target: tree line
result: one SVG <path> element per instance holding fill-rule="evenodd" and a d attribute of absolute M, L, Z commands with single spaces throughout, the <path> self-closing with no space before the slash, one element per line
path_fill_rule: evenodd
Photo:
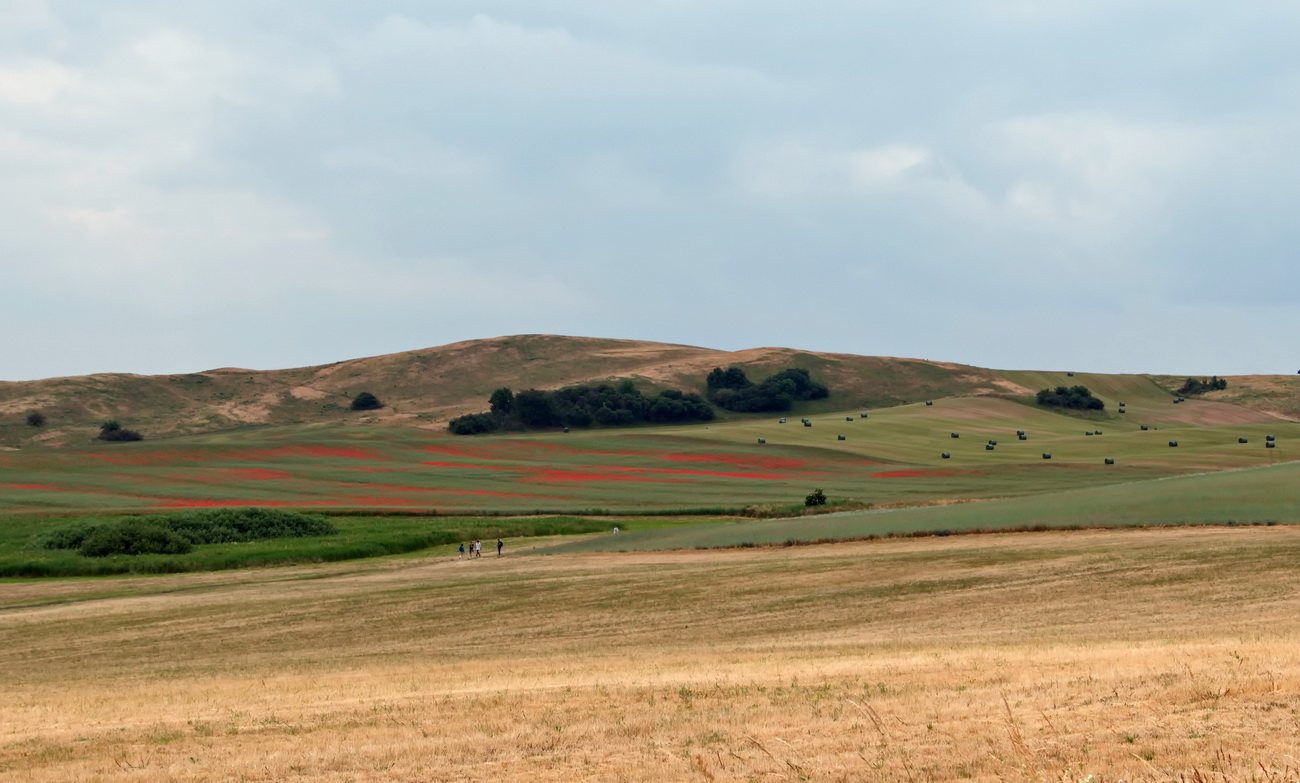
<path fill-rule="evenodd" d="M 1177 394 L 1190 395 L 1196 395 L 1210 391 L 1227 389 L 1227 380 L 1214 376 L 1209 380 L 1204 380 L 1188 377 L 1186 381 L 1176 392 Z"/>
<path fill-rule="evenodd" d="M 643 395 L 629 378 L 615 384 L 575 385 L 551 391 L 532 389 L 515 393 L 507 387 L 497 388 L 489 398 L 490 411 L 457 417 L 448 424 L 454 434 L 468 435 L 499 431 L 548 428 L 560 426 L 588 427 L 593 425 L 616 426 L 644 423 L 676 423 L 713 420 L 713 408 L 697 394 L 665 389 L 654 396 Z"/>

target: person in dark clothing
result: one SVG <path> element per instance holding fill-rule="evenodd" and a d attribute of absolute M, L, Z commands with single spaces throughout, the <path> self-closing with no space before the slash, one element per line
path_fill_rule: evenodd
<path fill-rule="evenodd" d="M 503 542 L 500 538 L 497 542 L 498 557 L 502 557 Z"/>

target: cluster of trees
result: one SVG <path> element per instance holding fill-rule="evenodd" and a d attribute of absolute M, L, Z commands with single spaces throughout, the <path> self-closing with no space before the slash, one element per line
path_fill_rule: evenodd
<path fill-rule="evenodd" d="M 506 387 L 498 388 L 489 398 L 490 412 L 457 417 L 448 424 L 454 434 L 470 435 L 495 431 L 564 426 L 586 427 L 591 425 L 618 426 L 644 422 L 667 423 L 713 420 L 714 412 L 707 402 L 696 394 L 667 389 L 652 397 L 644 396 L 630 379 L 625 379 L 617 384 L 579 385 L 552 391 L 530 389 L 516 394 Z"/>
<path fill-rule="evenodd" d="M 1058 386 L 1053 389 L 1044 389 L 1039 391 L 1036 396 L 1038 404 L 1060 407 L 1076 410 L 1104 410 L 1104 402 L 1093 395 L 1087 387 L 1081 385 L 1077 385 L 1072 387 Z"/>
<path fill-rule="evenodd" d="M 100 424 L 100 432 L 98 436 L 100 440 L 111 442 L 120 442 L 139 441 L 143 440 L 143 436 L 138 432 L 134 430 L 124 428 L 115 420 L 111 420 Z"/>
<path fill-rule="evenodd" d="M 822 399 L 828 396 L 829 391 L 827 387 L 812 380 L 807 370 L 794 368 L 781 371 L 756 384 L 749 380 L 742 368 L 732 367 L 724 371 L 717 367 L 709 373 L 706 379 L 708 400 L 729 411 L 747 412 L 789 411 L 795 401 Z"/>
<path fill-rule="evenodd" d="M 1210 391 L 1226 389 L 1227 385 L 1226 379 L 1222 379 L 1215 376 L 1208 381 L 1194 378 L 1187 378 L 1185 383 L 1175 393 L 1187 395 L 1185 394 L 1195 395 Z"/>

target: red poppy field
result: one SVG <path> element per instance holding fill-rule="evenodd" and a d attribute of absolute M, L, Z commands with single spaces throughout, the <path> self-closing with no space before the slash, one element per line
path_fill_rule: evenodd
<path fill-rule="evenodd" d="M 1124 422 L 1103 438 L 1079 432 L 1080 420 L 998 400 L 947 400 L 936 406 L 902 406 L 873 413 L 869 420 L 828 414 L 801 428 L 766 419 L 700 426 L 456 438 L 440 431 L 387 428 L 275 428 L 154 442 L 87 445 L 81 448 L 0 452 L 0 515 L 134 512 L 201 507 L 256 506 L 349 510 L 379 509 L 453 514 L 605 511 L 647 513 L 693 510 L 736 511 L 752 505 L 797 506 L 811 489 L 822 487 L 832 501 L 895 505 L 1024 495 L 1121 483 L 1183 473 L 1267 464 L 1285 459 L 1285 450 L 1241 447 L 1236 437 L 1248 434 L 1262 444 L 1264 430 L 1290 432 L 1295 423 L 1225 427 L 1163 424 L 1163 432 L 1146 431 Z M 1183 448 L 1167 449 L 1163 441 L 1176 434 Z M 1015 429 L 1031 431 L 1028 441 L 1017 440 Z"/>

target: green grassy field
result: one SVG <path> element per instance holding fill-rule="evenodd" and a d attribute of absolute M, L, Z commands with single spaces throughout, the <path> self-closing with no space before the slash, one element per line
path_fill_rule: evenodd
<path fill-rule="evenodd" d="M 475 528 L 483 538 L 545 534 L 542 523 L 519 524 L 509 532 L 485 517 L 531 515 L 601 516 L 640 515 L 637 527 L 682 526 L 682 514 L 768 517 L 796 511 L 810 490 L 822 487 L 833 504 L 880 509 L 979 500 L 1026 498 L 1021 504 L 1000 502 L 910 512 L 827 517 L 791 523 L 762 522 L 646 538 L 646 546 L 714 546 L 855 537 L 922 530 L 1221 521 L 1295 521 L 1286 482 L 1265 481 L 1248 497 L 1212 488 L 1245 480 L 1243 472 L 1185 484 L 1209 488 L 1195 520 L 1174 519 L 1184 505 L 1153 479 L 1283 464 L 1291 458 L 1300 423 L 1234 422 L 1231 407 L 1197 400 L 1175 405 L 1154 382 L 1134 376 L 1098 386 L 1102 395 L 1124 395 L 1128 411 L 1076 417 L 1006 399 L 987 397 L 943 399 L 869 411 L 853 410 L 810 415 L 807 427 L 793 414 L 700 425 L 456 438 L 443 432 L 405 428 L 312 426 L 261 428 L 151 442 L 71 449 L 0 451 L 0 574 L 24 575 L 208 569 L 389 554 L 445 545 L 458 529 Z M 328 541 L 306 540 L 206 547 L 184 556 L 151 556 L 86 563 L 78 555 L 32 551 L 33 535 L 65 519 L 229 506 L 268 506 L 320 511 L 345 519 L 345 534 Z M 569 533 L 609 529 L 607 522 L 564 523 Z M 1021 380 L 1050 384 L 1050 373 Z M 1264 448 L 1268 433 L 1277 436 L 1276 448 Z M 1260 476 L 1290 475 L 1282 467 Z M 1232 503 L 1250 510 L 1233 515 Z"/>
<path fill-rule="evenodd" d="M 547 554 L 600 551 L 632 551 L 780 545 L 793 542 L 837 541 L 922 534 L 950 534 L 1006 530 L 1128 527 L 1147 526 L 1296 524 L 1300 519 L 1300 463 L 1293 462 L 1277 466 L 1145 481 L 1102 488 L 1048 493 L 1020 498 L 915 508 L 843 512 L 804 518 L 730 522 L 669 529 L 635 531 L 615 537 L 605 536 L 565 543 L 543 550 Z"/>

